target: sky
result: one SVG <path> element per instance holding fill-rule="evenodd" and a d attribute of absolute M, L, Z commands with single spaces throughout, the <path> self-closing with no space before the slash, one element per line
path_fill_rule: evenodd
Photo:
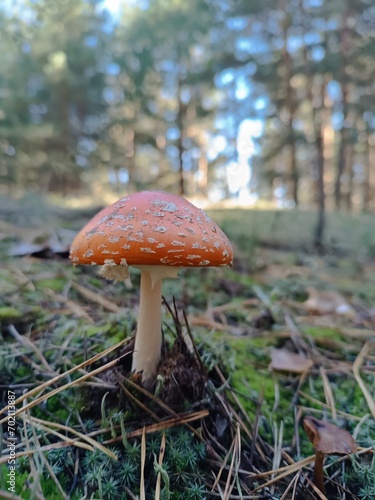
<path fill-rule="evenodd" d="M 103 3 L 108 10 L 114 14 L 118 14 L 121 9 L 121 5 L 125 3 L 127 1 L 125 0 L 105 0 Z"/>

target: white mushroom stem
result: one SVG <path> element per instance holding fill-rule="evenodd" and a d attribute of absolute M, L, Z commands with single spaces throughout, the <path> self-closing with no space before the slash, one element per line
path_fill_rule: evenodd
<path fill-rule="evenodd" d="M 132 365 L 132 371 L 136 373 L 142 372 L 142 383 L 147 386 L 151 385 L 155 376 L 157 366 L 160 360 L 162 343 L 161 320 L 162 280 L 166 277 L 177 277 L 178 268 L 174 267 L 160 266 L 137 266 L 141 271 L 140 299 L 139 314 Z"/>

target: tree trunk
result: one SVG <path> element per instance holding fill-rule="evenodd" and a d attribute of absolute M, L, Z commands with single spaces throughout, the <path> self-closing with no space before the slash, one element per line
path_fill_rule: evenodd
<path fill-rule="evenodd" d="M 318 182 L 317 180 L 318 192 L 318 197 L 317 201 L 318 209 L 318 218 L 315 229 L 314 246 L 317 251 L 323 253 L 325 253 L 324 236 L 326 221 L 326 205 L 325 182 L 324 176 L 325 174 L 325 166 L 324 149 L 325 143 L 324 136 L 324 132 L 328 120 L 327 116 L 327 111 L 324 103 L 326 99 L 326 89 L 328 81 L 327 75 L 323 77 L 321 92 L 321 106 L 319 112 L 319 120 L 315 120 L 315 133 L 316 139 L 315 141 L 317 152 Z"/>
<path fill-rule="evenodd" d="M 371 177 L 370 173 L 371 167 L 370 168 L 371 162 L 371 138 L 370 133 L 369 126 L 367 126 L 367 135 L 366 148 L 363 159 L 364 167 L 362 187 L 362 212 L 370 212 L 371 188 Z"/>
<path fill-rule="evenodd" d="M 201 155 L 198 161 L 198 188 L 200 192 L 201 193 L 206 197 L 207 197 L 208 191 L 208 163 L 207 159 L 204 155 L 204 151 L 201 150 Z"/>
<path fill-rule="evenodd" d="M 324 176 L 325 172 L 324 145 L 324 136 L 323 132 L 324 128 L 324 102 L 326 83 L 324 76 L 321 86 L 321 90 L 320 109 L 318 110 L 314 103 L 312 88 L 313 77 L 313 73 L 308 55 L 307 45 L 304 43 L 303 50 L 304 61 L 306 69 L 308 82 L 307 89 L 307 99 L 311 104 L 311 117 L 313 125 L 314 134 L 315 154 L 317 174 L 316 189 L 316 200 L 318 211 L 318 216 L 314 230 L 313 241 L 313 245 L 317 252 L 324 252 L 324 236 L 326 221 L 326 215 L 325 208 L 326 202 Z M 303 4 L 303 0 L 300 0 L 299 6 L 300 10 L 303 33 L 308 32 L 303 21 L 306 15 Z"/>
<path fill-rule="evenodd" d="M 282 57 L 286 72 L 285 76 L 286 90 L 286 100 L 285 105 L 288 115 L 288 121 L 287 125 L 288 129 L 289 153 L 291 190 L 292 198 L 297 206 L 299 202 L 299 175 L 296 154 L 296 149 L 294 129 L 294 123 L 297 106 L 294 90 L 291 84 L 291 79 L 293 75 L 293 61 L 287 47 L 288 37 L 288 33 L 291 23 L 291 17 L 286 12 L 287 0 L 282 0 L 281 7 L 285 14 L 285 18 L 283 21 L 283 42 Z"/>
<path fill-rule="evenodd" d="M 354 145 L 351 143 L 347 144 L 345 160 L 345 171 L 348 177 L 348 180 L 345 192 L 345 204 L 348 211 L 351 211 L 353 206 L 353 179 L 354 181 L 353 163 Z"/>
<path fill-rule="evenodd" d="M 128 175 L 128 184 L 127 188 L 129 193 L 136 191 L 136 178 L 135 180 L 136 170 L 135 160 L 136 152 L 136 132 L 130 128 L 125 130 L 125 144 L 126 168 Z"/>
<path fill-rule="evenodd" d="M 371 168 L 372 165 L 375 165 L 375 143 L 373 137 L 370 143 L 369 141 L 369 211 L 371 211 L 375 210 L 375 168 L 373 167 Z"/>
<path fill-rule="evenodd" d="M 341 86 L 342 96 L 343 123 L 340 132 L 340 140 L 337 164 L 335 184 L 334 194 L 335 202 L 336 209 L 340 210 L 341 202 L 342 184 L 342 180 L 345 169 L 345 160 L 347 152 L 349 130 L 346 128 L 345 123 L 347 116 L 347 84 L 342 82 Z"/>
<path fill-rule="evenodd" d="M 180 77 L 178 83 L 178 106 L 176 124 L 179 131 L 179 137 L 177 141 L 178 154 L 179 166 L 179 193 L 182 197 L 184 195 L 186 190 L 185 183 L 185 179 L 183 165 L 183 156 L 185 149 L 183 145 L 185 120 L 187 107 L 181 100 L 181 86 L 182 88 Z"/>
<path fill-rule="evenodd" d="M 292 187 L 292 194 L 296 207 L 299 203 L 299 176 L 296 157 L 296 148 L 295 139 L 293 136 L 293 141 L 290 146 L 291 173 Z M 293 133 L 294 135 L 294 130 Z"/>
<path fill-rule="evenodd" d="M 350 29 L 348 25 L 348 19 L 350 15 L 350 10 L 347 6 L 343 14 L 341 28 L 341 55 L 341 78 L 342 106 L 343 120 L 340 132 L 340 142 L 337 163 L 334 195 L 336 208 L 340 209 L 341 204 L 342 180 L 345 169 L 345 162 L 347 151 L 347 147 L 349 135 L 349 131 L 347 127 L 348 109 L 348 84 L 347 63 L 346 54 L 348 53 L 350 40 Z"/>
<path fill-rule="evenodd" d="M 314 246 L 318 252 L 322 252 L 324 248 L 323 239 L 324 241 L 325 219 L 325 206 L 324 171 L 323 137 L 321 131 L 316 138 L 315 142 L 317 151 L 317 162 L 318 178 L 317 182 L 318 192 L 317 202 L 318 210 L 318 217 L 315 229 L 314 240 Z"/>

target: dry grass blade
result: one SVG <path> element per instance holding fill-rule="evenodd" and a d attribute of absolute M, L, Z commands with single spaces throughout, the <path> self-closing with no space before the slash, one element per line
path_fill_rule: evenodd
<path fill-rule="evenodd" d="M 30 366 L 36 373 L 40 373 L 41 371 L 41 366 L 36 363 L 32 361 L 29 357 L 24 354 L 23 354 L 17 349 L 15 345 L 10 345 L 10 349 L 13 353 L 13 357 L 17 358 L 18 357 L 26 364 Z"/>
<path fill-rule="evenodd" d="M 57 354 L 57 357 L 55 363 L 56 366 L 60 364 L 61 364 L 61 360 L 63 359 L 65 352 L 69 346 L 75 335 L 75 331 L 72 331 L 65 339 L 63 343 L 59 347 Z"/>
<path fill-rule="evenodd" d="M 146 450 L 146 437 L 145 426 L 142 431 L 141 450 L 141 468 L 140 489 L 140 500 L 146 500 L 145 487 L 145 472 Z"/>
<path fill-rule="evenodd" d="M 239 300 L 234 300 L 225 304 L 218 306 L 210 306 L 208 310 L 207 309 L 207 313 L 211 318 L 214 313 L 219 313 L 234 309 L 236 310 L 243 309 L 249 306 L 258 306 L 259 304 L 259 299 L 253 298 L 249 299 Z"/>
<path fill-rule="evenodd" d="M 211 489 L 211 493 L 212 492 L 218 487 L 221 477 L 222 474 L 225 468 L 231 453 L 232 453 L 235 445 L 235 439 L 233 439 L 232 443 L 229 449 L 227 454 L 224 459 L 222 464 L 217 474 L 213 485 Z"/>
<path fill-rule="evenodd" d="M 31 449 L 26 451 L 20 452 L 15 453 L 15 459 L 32 455 L 40 451 L 44 452 L 45 451 L 49 451 L 54 449 L 58 449 L 72 446 L 94 452 L 94 448 L 89 445 L 85 443 L 82 443 L 75 439 L 76 440 L 66 440 L 62 442 L 56 443 L 51 444 L 43 446 L 38 449 Z M 5 455 L 7 456 L 0 458 L 0 465 L 7 463 L 9 456 Z"/>
<path fill-rule="evenodd" d="M 184 425 L 190 422 L 201 419 L 209 415 L 209 410 L 203 410 L 191 414 L 178 416 L 161 422 L 156 423 L 128 433 L 126 435 L 127 438 L 140 437 L 144 432 L 147 434 L 155 432 L 162 431 L 175 426 L 180 425 Z M 105 444 L 110 444 L 121 441 L 124 437 L 119 436 L 103 442 Z"/>
<path fill-rule="evenodd" d="M 257 487 L 254 491 L 256 491 L 272 483 L 276 480 L 286 476 L 290 475 L 315 461 L 315 455 L 312 455 L 292 464 L 284 467 L 255 474 L 250 474 L 249 478 L 253 480 L 264 477 L 271 476 L 275 475 L 275 478 L 268 483 L 263 484 Z"/>
<path fill-rule="evenodd" d="M 39 438 L 35 430 L 34 422 L 30 418 L 29 412 L 26 412 L 26 416 L 25 419 L 28 419 L 29 426 L 31 424 L 34 442 L 36 446 L 37 452 L 36 456 L 40 456 L 40 466 L 43 466 L 47 470 L 50 477 L 55 484 L 61 496 L 61 500 L 69 500 L 69 497 L 65 493 L 59 481 L 58 480 L 54 471 L 47 459 L 43 451 L 41 451 L 41 447 L 40 443 Z"/>
<path fill-rule="evenodd" d="M 307 399 L 313 403 L 324 408 L 330 409 L 329 405 L 313 397 L 304 391 L 298 390 L 298 394 L 303 397 Z M 336 413 L 344 418 L 349 420 L 360 421 L 361 417 L 354 415 L 348 413 L 341 410 L 336 409 Z M 302 411 L 309 413 L 316 413 L 321 414 L 321 410 L 301 405 L 298 405 L 298 408 Z"/>
<path fill-rule="evenodd" d="M 17 406 L 27 398 L 29 398 L 49 387 L 64 378 L 68 375 L 73 373 L 92 364 L 108 354 L 113 351 L 120 347 L 129 342 L 130 339 L 126 339 L 118 343 L 101 352 L 89 359 L 61 374 L 53 378 L 31 390 L 16 399 L 13 405 Z M 112 362 L 105 365 L 99 369 L 92 372 L 85 377 L 88 378 L 94 374 L 99 373 L 105 369 L 111 366 L 117 362 L 117 360 Z M 0 409 L 0 415 L 4 413 L 8 410 L 8 406 L 3 407 L 5 408 Z M 59 391 L 65 388 L 69 385 L 76 383 L 84 377 L 76 381 L 61 388 L 59 388 Z M 7 419 L 6 417 L 0 421 L 0 423 L 4 423 Z M 18 410 L 16 415 L 22 411 L 23 410 Z M 50 397 L 52 394 L 50 393 L 46 396 Z"/>
<path fill-rule="evenodd" d="M 75 435 L 79 437 L 83 441 L 85 441 L 93 447 L 98 449 L 112 459 L 117 461 L 117 456 L 101 444 L 97 442 L 88 436 L 70 427 L 60 424 L 52 422 L 42 420 L 38 418 L 34 417 L 29 417 L 31 422 L 45 431 L 56 435 L 65 439 L 65 436 L 50 429 L 52 427 L 60 429 Z"/>
<path fill-rule="evenodd" d="M 306 475 L 306 479 L 309 485 L 314 492 L 315 495 L 321 500 L 331 500 L 327 498 L 326 495 L 321 492 L 319 488 L 315 485 L 313 481 L 311 481 Z"/>
<path fill-rule="evenodd" d="M 10 324 L 8 327 L 8 331 L 15 340 L 26 347 L 32 350 L 32 351 L 40 361 L 44 368 L 51 373 L 54 374 L 55 372 L 50 366 L 45 358 L 41 352 L 34 343 L 25 336 L 19 334 L 14 325 Z"/>
<path fill-rule="evenodd" d="M 199 326 L 214 330 L 222 331 L 230 333 L 234 335 L 238 334 L 241 328 L 233 326 L 224 324 L 216 321 L 212 321 L 208 318 L 196 316 L 197 317 L 189 316 L 188 319 L 190 326 Z"/>
<path fill-rule="evenodd" d="M 135 402 L 145 413 L 150 415 L 156 422 L 160 422 L 160 418 L 151 410 L 147 407 L 147 405 L 142 402 L 135 396 L 129 391 L 123 383 L 119 382 L 119 384 L 121 388 L 127 397 Z M 125 381 L 128 382 L 128 380 Z"/>
<path fill-rule="evenodd" d="M 360 375 L 360 369 L 366 357 L 375 346 L 375 343 L 371 341 L 367 341 L 358 355 L 354 363 L 352 368 L 355 379 L 363 394 L 365 398 L 373 418 L 375 419 L 375 402 Z"/>
<path fill-rule="evenodd" d="M 31 493 L 32 497 L 36 497 L 39 500 L 43 500 L 44 498 L 40 482 L 40 478 L 39 469 L 37 466 L 37 461 L 33 454 L 28 455 L 30 470 L 30 475 L 32 476 L 33 480 L 31 484 Z M 26 450 L 31 450 L 29 435 L 27 431 L 27 411 L 26 413 L 27 400 L 24 401 L 25 409 L 22 415 L 23 423 L 23 434 Z"/>
<path fill-rule="evenodd" d="M 356 426 L 353 432 L 353 437 L 357 442 L 357 438 L 360 431 L 362 425 L 370 416 L 367 412 L 361 419 Z"/>
<path fill-rule="evenodd" d="M 101 295 L 92 291 L 89 289 L 75 282 L 71 282 L 72 287 L 79 292 L 82 296 L 91 301 L 101 306 L 105 309 L 115 313 L 121 312 L 122 310 L 121 308 Z"/>
<path fill-rule="evenodd" d="M 281 500 L 285 500 L 287 497 L 287 495 L 292 486 L 294 487 L 293 490 L 293 492 L 296 487 L 297 482 L 298 484 L 299 477 L 301 473 L 301 471 L 298 471 L 288 485 L 281 498 L 279 499 Z M 294 499 L 294 494 L 293 497 Z"/>
<path fill-rule="evenodd" d="M 293 472 L 295 471 L 295 467 L 292 471 L 286 471 L 276 476 L 270 480 L 256 487 L 253 491 L 254 493 L 275 484 L 282 479 L 288 476 Z M 306 459 L 306 466 L 309 462 L 313 461 L 311 460 Z M 304 465 L 300 465 L 301 468 Z"/>
<path fill-rule="evenodd" d="M 162 465 L 164 457 L 166 445 L 166 442 L 165 431 L 162 435 L 161 443 L 160 448 L 158 462 L 159 467 L 162 467 Z M 161 474 L 162 473 L 158 472 L 156 485 L 155 492 L 155 500 L 160 500 L 161 488 Z"/>
<path fill-rule="evenodd" d="M 315 454 L 308 457 L 288 466 L 280 468 L 276 470 L 272 470 L 257 474 L 252 474 L 248 477 L 253 480 L 264 477 L 271 476 L 275 475 L 275 477 L 268 481 L 256 487 L 252 492 L 253 493 L 261 490 L 266 487 L 268 487 L 273 484 L 287 476 L 301 470 L 308 465 L 315 461 Z M 310 486 L 314 489 L 315 494 L 322 500 L 327 500 L 327 497 L 321 493 L 315 485 L 310 481 L 309 482 Z M 368 453 L 375 453 L 372 447 L 367 448 L 358 448 L 356 455 L 360 455 Z M 334 463 L 339 463 L 348 458 L 345 456 L 337 459 Z M 328 467 L 334 464 L 333 463 L 327 466 Z"/>
<path fill-rule="evenodd" d="M 126 486 L 124 486 L 124 489 L 127 494 L 131 500 L 139 500 L 139 497 L 133 494 L 130 489 Z"/>
<path fill-rule="evenodd" d="M 370 454 L 375 454 L 373 446 L 372 446 L 367 448 L 359 447 L 358 447 L 356 452 L 356 456 L 358 456 L 369 453 Z M 342 462 L 343 461 L 348 459 L 348 457 L 346 454 L 345 456 L 339 457 L 338 456 L 337 460 L 333 461 L 325 466 L 325 469 L 328 469 L 334 465 Z"/>
<path fill-rule="evenodd" d="M 231 397 L 232 395 L 234 401 L 244 416 L 248 425 L 249 426 L 245 426 L 245 425 L 242 421 L 239 416 L 237 415 L 238 420 L 240 424 L 242 423 L 244 429 L 248 436 L 250 440 L 253 440 L 253 436 L 251 431 L 253 426 L 253 425 L 248 415 L 248 414 L 243 407 L 239 399 L 236 394 L 230 387 L 227 388 L 231 391 Z M 215 370 L 218 375 L 220 379 L 222 384 L 227 384 L 227 382 L 223 374 L 220 369 L 216 364 L 215 366 Z"/>
<path fill-rule="evenodd" d="M 289 329 L 291 335 L 291 339 L 299 353 L 303 353 L 306 358 L 307 358 L 306 354 L 309 350 L 308 344 L 306 342 L 303 337 L 294 320 L 291 315 L 287 313 L 285 316 L 285 322 Z"/>
<path fill-rule="evenodd" d="M 340 332 L 345 335 L 355 339 L 365 339 L 370 338 L 375 336 L 375 330 L 354 329 L 353 328 L 347 329 L 349 328 L 340 328 Z"/>
<path fill-rule="evenodd" d="M 116 359 L 99 368 L 85 375 L 74 381 L 68 383 L 62 386 L 51 391 L 43 396 L 37 398 L 20 409 L 15 412 L 14 416 L 17 416 L 27 410 L 47 400 L 51 397 L 63 391 L 71 388 L 77 385 L 91 377 L 116 365 L 119 360 Z M 7 420 L 5 418 L 0 421 L 2 423 Z"/>
<path fill-rule="evenodd" d="M 227 479 L 223 496 L 224 499 L 231 499 L 231 494 L 236 483 L 238 476 L 238 471 L 240 466 L 241 452 L 241 441 L 240 428 L 238 424 L 237 425 L 236 433 L 234 439 L 234 444 L 231 462 Z M 230 481 L 232 476 L 233 475 L 233 481 L 231 485 Z M 233 470 L 235 468 L 235 473 L 233 474 Z"/>
<path fill-rule="evenodd" d="M 23 500 L 23 498 L 17 495 L 4 490 L 0 490 L 0 498 L 5 500 L 9 499 L 10 500 Z"/>
<path fill-rule="evenodd" d="M 50 289 L 46 289 L 45 292 L 49 297 L 56 301 L 64 303 L 73 314 L 78 317 L 85 318 L 90 324 L 94 324 L 94 321 L 88 313 L 78 304 L 74 301 L 69 299 L 62 295 L 57 293 Z"/>
<path fill-rule="evenodd" d="M 279 433 L 277 429 L 277 424 L 278 423 L 274 422 L 274 453 L 272 467 L 276 470 L 278 469 L 281 461 L 282 453 L 283 433 L 284 425 L 283 421 L 281 421 L 279 431 Z"/>
<path fill-rule="evenodd" d="M 323 367 L 320 367 L 320 374 L 322 378 L 325 397 L 327 405 L 330 407 L 332 413 L 332 417 L 334 421 L 337 421 L 337 414 L 335 402 L 333 394 L 329 380 L 327 375 L 326 372 Z"/>

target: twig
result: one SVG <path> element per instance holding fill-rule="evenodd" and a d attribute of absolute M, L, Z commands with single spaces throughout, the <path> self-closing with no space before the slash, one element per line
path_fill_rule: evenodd
<path fill-rule="evenodd" d="M 141 468 L 140 489 L 140 500 L 146 500 L 145 487 L 145 472 L 146 450 L 146 436 L 145 427 L 143 427 L 141 443 Z"/>
<path fill-rule="evenodd" d="M 113 302 L 110 301 L 101 295 L 73 281 L 71 284 L 74 289 L 78 291 L 81 295 L 92 302 L 93 302 L 112 312 L 117 313 L 121 312 L 123 309 L 118 306 Z"/>
<path fill-rule="evenodd" d="M 159 467 L 161 468 L 162 466 L 165 451 L 166 447 L 166 442 L 165 431 L 162 435 L 161 443 L 160 448 L 158 462 Z M 157 479 L 155 491 L 155 500 L 160 500 L 161 486 L 161 474 L 162 473 L 158 472 L 157 477 Z"/>
<path fill-rule="evenodd" d="M 16 340 L 21 344 L 28 348 L 32 350 L 32 351 L 40 361 L 46 370 L 55 375 L 55 372 L 48 363 L 42 353 L 37 347 L 34 343 L 25 336 L 20 335 L 12 323 L 8 327 L 8 331 L 12 336 Z"/>
<path fill-rule="evenodd" d="M 375 347 L 375 343 L 371 341 L 367 341 L 358 355 L 354 363 L 352 368 L 355 379 L 361 390 L 366 400 L 371 413 L 373 418 L 375 419 L 375 402 L 360 375 L 360 368 L 369 352 Z"/>
<path fill-rule="evenodd" d="M 327 405 L 330 407 L 332 413 L 332 417 L 335 422 L 337 421 L 337 414 L 334 397 L 333 394 L 330 383 L 325 370 L 323 367 L 320 367 L 320 374 L 322 378 L 325 397 Z"/>

